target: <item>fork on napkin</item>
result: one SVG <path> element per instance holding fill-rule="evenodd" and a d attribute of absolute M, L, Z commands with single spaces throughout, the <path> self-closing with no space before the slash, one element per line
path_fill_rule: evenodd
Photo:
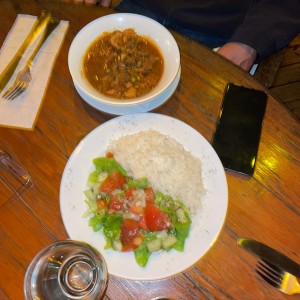
<path fill-rule="evenodd" d="M 3 90 L 0 96 L 0 126 L 17 128 L 22 129 L 33 130 L 42 102 L 52 71 L 55 62 L 69 25 L 69 21 L 61 21 L 59 25 L 46 42 L 34 60 L 32 70 L 32 83 L 24 93 L 12 101 L 8 101 L 2 98 Z M 36 16 L 19 14 L 13 26 L 7 36 L 2 46 L 0 54 L 0 72 L 4 69 L 18 49 L 28 34 L 37 18 Z M 17 72 L 23 67 L 39 40 L 39 39 L 28 48 L 24 54 L 7 86 L 9 86 L 14 82 Z"/>

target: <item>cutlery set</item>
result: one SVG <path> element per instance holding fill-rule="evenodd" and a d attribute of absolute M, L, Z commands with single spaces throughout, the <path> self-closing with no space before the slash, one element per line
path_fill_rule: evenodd
<path fill-rule="evenodd" d="M 259 277 L 261 278 L 269 284 L 274 287 L 286 294 L 290 295 L 295 294 L 300 294 L 300 286 L 297 280 L 300 276 L 300 265 L 295 262 L 283 254 L 272 248 L 264 244 L 257 241 L 245 238 L 240 238 L 237 242 L 239 246 L 258 257 L 259 259 L 256 266 L 255 270 Z"/>
<path fill-rule="evenodd" d="M 16 53 L 12 59 L 0 75 L 0 93 L 4 89 L 9 81 L 13 75 L 15 70 L 29 45 L 33 43 L 43 31 L 42 35 L 36 47 L 30 57 L 27 61 L 23 69 L 18 72 L 15 82 L 7 90 L 2 97 L 8 100 L 13 100 L 25 91 L 28 87 L 31 81 L 31 74 L 30 72 L 33 61 L 40 49 L 51 34 L 61 21 L 54 17 L 53 17 L 49 11 L 43 11 L 42 13 L 36 21 L 33 26 L 27 37 Z"/>

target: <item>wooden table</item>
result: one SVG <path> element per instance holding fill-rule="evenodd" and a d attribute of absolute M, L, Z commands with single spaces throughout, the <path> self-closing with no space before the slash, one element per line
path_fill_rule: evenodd
<path fill-rule="evenodd" d="M 110 275 L 109 283 L 105 299 L 150 299 L 160 296 L 178 299 L 285 299 L 286 296 L 259 279 L 254 271 L 256 258 L 239 248 L 236 242 L 238 237 L 250 237 L 261 241 L 283 252 L 299 263 L 300 235 L 299 227 L 300 221 L 300 125 L 282 104 L 269 94 L 268 104 L 264 122 L 257 164 L 253 178 L 226 171 L 229 191 L 229 206 L 225 225 L 219 237 L 208 253 L 192 267 L 173 277 L 162 280 L 145 282 L 125 280 Z M 52 1 L 39 1 L 5 0 L 0 2 L 1 23 L 0 34 L 0 43 L 2 44 L 18 13 L 39 15 L 42 9 L 48 9 L 59 18 L 70 21 L 70 27 L 54 68 L 50 82 L 34 132 L 0 127 L 0 147 L 9 153 L 26 168 L 33 178 L 35 187 L 17 194 L 0 173 L 1 178 L 0 215 L 0 299 L 22 299 L 24 274 L 32 258 L 44 247 L 57 240 L 63 240 L 68 238 L 62 222 L 59 206 L 59 192 L 61 176 L 68 158 L 76 146 L 86 134 L 112 117 L 93 109 L 83 101 L 77 93 L 72 82 L 67 63 L 68 49 L 74 37 L 81 28 L 94 19 L 113 12 L 109 9 L 80 4 Z M 182 75 L 177 90 L 168 102 L 155 112 L 178 118 L 198 130 L 209 142 L 212 138 L 225 85 L 229 82 L 263 90 L 264 88 L 248 74 L 199 44 L 180 35 L 174 33 L 181 52 Z"/>

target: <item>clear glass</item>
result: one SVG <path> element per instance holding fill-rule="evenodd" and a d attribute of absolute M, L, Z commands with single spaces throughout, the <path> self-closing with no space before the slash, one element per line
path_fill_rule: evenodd
<path fill-rule="evenodd" d="M 65 241 L 60 241 L 50 245 L 37 254 L 29 266 L 26 272 L 24 284 L 24 292 L 26 300 L 50 300 L 81 299 L 92 300 L 101 299 L 105 293 L 108 281 L 107 267 L 104 259 L 98 251 L 86 243 L 76 241 L 69 240 Z"/>

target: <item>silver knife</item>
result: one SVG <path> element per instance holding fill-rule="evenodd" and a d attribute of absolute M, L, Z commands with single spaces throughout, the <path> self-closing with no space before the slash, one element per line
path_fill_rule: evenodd
<path fill-rule="evenodd" d="M 270 263 L 296 276 L 296 277 L 300 277 L 300 265 L 295 262 L 288 257 L 274 249 L 258 241 L 246 238 L 240 238 L 237 242 L 239 246 L 240 246 L 249 252 L 260 258 L 265 260 Z"/>

